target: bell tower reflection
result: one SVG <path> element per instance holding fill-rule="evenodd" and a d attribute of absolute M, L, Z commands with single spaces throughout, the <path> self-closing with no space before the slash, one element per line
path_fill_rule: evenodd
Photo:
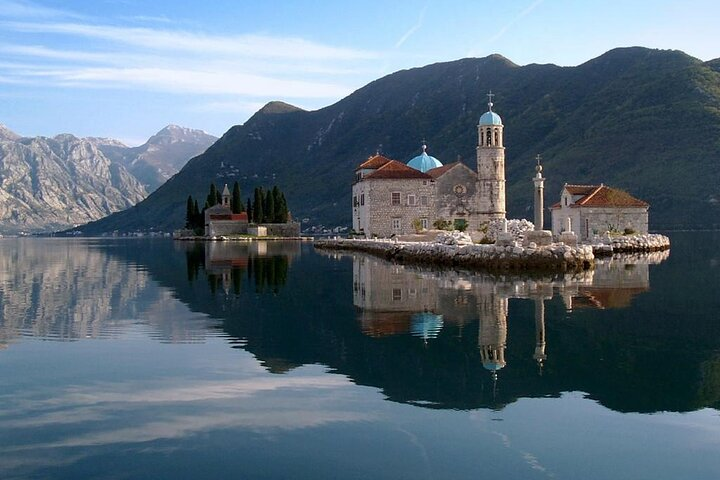
<path fill-rule="evenodd" d="M 546 344 L 545 327 L 545 309 L 544 300 L 541 298 L 535 298 L 535 320 L 536 342 L 535 351 L 533 357 L 538 365 L 538 372 L 541 376 L 544 364 L 544 363 L 547 358 L 545 351 Z"/>
<path fill-rule="evenodd" d="M 498 371 L 506 366 L 505 353 L 507 341 L 508 298 L 499 296 L 492 284 L 484 283 L 480 285 L 478 300 L 479 322 L 479 332 L 478 341 L 482 364 L 485 369 L 491 372 L 493 380 L 497 379 Z"/>

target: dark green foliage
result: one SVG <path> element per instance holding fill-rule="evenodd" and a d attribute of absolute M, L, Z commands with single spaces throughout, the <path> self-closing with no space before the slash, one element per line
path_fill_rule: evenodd
<path fill-rule="evenodd" d="M 211 207 L 222 201 L 220 200 L 219 199 L 219 193 L 214 183 L 211 183 L 209 193 L 206 202 L 207 208 Z"/>
<path fill-rule="evenodd" d="M 194 222 L 193 207 L 193 200 L 191 195 L 189 195 L 187 199 L 186 210 L 186 218 L 185 227 L 187 228 L 191 228 Z"/>
<path fill-rule="evenodd" d="M 246 205 L 247 205 L 248 222 L 252 223 L 253 221 L 254 223 L 253 210 L 253 205 L 250 198 L 248 196 Z"/>
<path fill-rule="evenodd" d="M 265 213 L 264 222 L 267 223 L 271 223 L 275 221 L 275 196 L 273 191 L 269 190 L 266 194 L 265 199 L 265 204 L 264 215 Z"/>
<path fill-rule="evenodd" d="M 245 209 L 244 205 L 242 204 L 240 187 L 238 182 L 236 180 L 233 186 L 232 197 L 231 206 L 232 204 L 232 212 L 237 214 L 243 212 Z"/>
<path fill-rule="evenodd" d="M 262 187 L 256 187 L 254 193 L 254 200 L 253 204 L 254 208 L 253 217 L 255 223 L 261 223 L 265 220 L 264 205 L 264 193 Z"/>
<path fill-rule="evenodd" d="M 505 127 L 508 217 L 527 217 L 533 201 L 532 179 L 535 154 L 543 154 L 547 205 L 557 201 L 563 183 L 605 183 L 624 190 L 650 203 L 650 228 L 687 226 L 720 226 L 720 75 L 717 62 L 704 63 L 681 52 L 622 47 L 573 68 L 538 64 L 518 66 L 498 55 L 436 64 L 394 73 L 371 83 L 331 106 L 310 112 L 271 103 L 243 124 L 231 128 L 221 139 L 140 204 L 80 230 L 87 233 L 155 227 L 169 230 L 182 223 L 183 210 L 178 198 L 202 193 L 209 179 L 222 175 L 221 162 L 247 176 L 241 186 L 248 192 L 259 184 L 254 179 L 273 174 L 285 193 L 296 218 L 308 217 L 313 224 L 349 225 L 351 186 L 355 167 L 382 144 L 385 155 L 406 162 L 419 152 L 419 139 L 426 135 L 432 154 L 447 164 L 459 156 L 474 170 L 478 118 L 487 108 L 484 93 L 491 89 L 496 92 L 495 109 L 502 117 Z"/>

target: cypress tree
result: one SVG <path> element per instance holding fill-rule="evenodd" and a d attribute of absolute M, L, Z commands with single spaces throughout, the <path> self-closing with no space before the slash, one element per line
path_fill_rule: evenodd
<path fill-rule="evenodd" d="M 251 223 L 253 222 L 253 208 L 250 197 L 247 198 L 247 204 L 246 202 L 247 208 L 248 222 Z"/>
<path fill-rule="evenodd" d="M 193 209 L 193 200 L 191 195 L 189 195 L 187 199 L 186 208 L 186 220 L 185 227 L 188 228 L 192 228 L 193 222 L 194 224 Z"/>
<path fill-rule="evenodd" d="M 218 203 L 217 198 L 218 197 L 217 192 L 218 194 L 217 189 L 214 183 L 211 183 L 209 193 L 208 195 L 206 205 L 207 203 L 207 208 L 211 207 L 217 204 Z"/>
<path fill-rule="evenodd" d="M 244 211 L 244 207 L 242 203 L 241 197 L 241 193 L 239 184 L 236 180 L 233 185 L 232 198 L 232 212 L 237 214 Z"/>
<path fill-rule="evenodd" d="M 216 200 L 215 204 L 218 205 L 222 205 L 222 195 L 221 191 L 216 189 Z"/>
<path fill-rule="evenodd" d="M 260 223 L 264 222 L 264 216 L 265 218 L 264 209 L 264 196 L 262 188 L 256 186 L 253 205 L 254 207 L 254 219 L 255 223 Z"/>
<path fill-rule="evenodd" d="M 197 199 L 194 200 L 193 209 L 193 221 L 192 228 L 197 228 L 203 225 L 203 219 L 201 216 L 200 209 L 199 211 Z"/>
<path fill-rule="evenodd" d="M 280 196 L 279 221 L 280 223 L 284 223 L 288 222 L 289 218 L 289 214 L 286 200 L 284 195 L 281 191 Z"/>
<path fill-rule="evenodd" d="M 281 203 L 281 193 L 276 184 L 272 190 L 273 207 L 272 214 L 272 221 L 275 223 L 281 223 L 280 215 Z"/>
<path fill-rule="evenodd" d="M 266 195 L 265 203 L 265 208 L 264 212 L 265 216 L 265 222 L 270 223 L 274 222 L 275 206 L 274 196 L 272 191 L 268 191 Z"/>

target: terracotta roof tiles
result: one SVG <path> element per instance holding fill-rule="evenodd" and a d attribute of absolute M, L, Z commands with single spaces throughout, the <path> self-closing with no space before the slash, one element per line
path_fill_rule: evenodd
<path fill-rule="evenodd" d="M 565 189 L 573 195 L 584 195 L 570 206 L 574 207 L 584 206 L 587 207 L 639 207 L 637 208 L 649 207 L 649 204 L 634 197 L 625 191 L 603 185 L 565 185 Z M 550 208 L 556 208 L 561 206 L 558 203 Z"/>
<path fill-rule="evenodd" d="M 392 160 L 382 155 L 377 154 L 370 157 L 364 162 L 357 167 L 356 170 L 363 169 L 376 169 L 381 167 L 386 164 Z"/>
<path fill-rule="evenodd" d="M 421 172 L 400 162 L 393 160 L 389 160 L 389 161 L 364 178 L 369 179 L 434 179 L 430 175 Z"/>

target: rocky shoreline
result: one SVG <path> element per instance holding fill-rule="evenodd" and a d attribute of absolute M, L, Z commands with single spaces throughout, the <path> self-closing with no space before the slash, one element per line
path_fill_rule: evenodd
<path fill-rule="evenodd" d="M 581 245 L 573 247 L 559 243 L 544 247 L 538 247 L 532 244 L 526 247 L 517 245 L 503 246 L 488 244 L 451 244 L 435 242 L 404 242 L 389 240 L 367 239 L 316 239 L 314 244 L 317 249 L 361 251 L 397 262 L 448 266 L 491 271 L 557 271 L 562 272 L 587 270 L 594 267 L 594 255 L 590 245 Z"/>
<path fill-rule="evenodd" d="M 652 252 L 668 250 L 670 247 L 670 240 L 667 236 L 659 234 L 642 234 L 640 235 L 614 236 L 604 236 L 597 242 L 592 244 L 593 252 L 596 256 L 606 256 L 618 253 Z"/>

